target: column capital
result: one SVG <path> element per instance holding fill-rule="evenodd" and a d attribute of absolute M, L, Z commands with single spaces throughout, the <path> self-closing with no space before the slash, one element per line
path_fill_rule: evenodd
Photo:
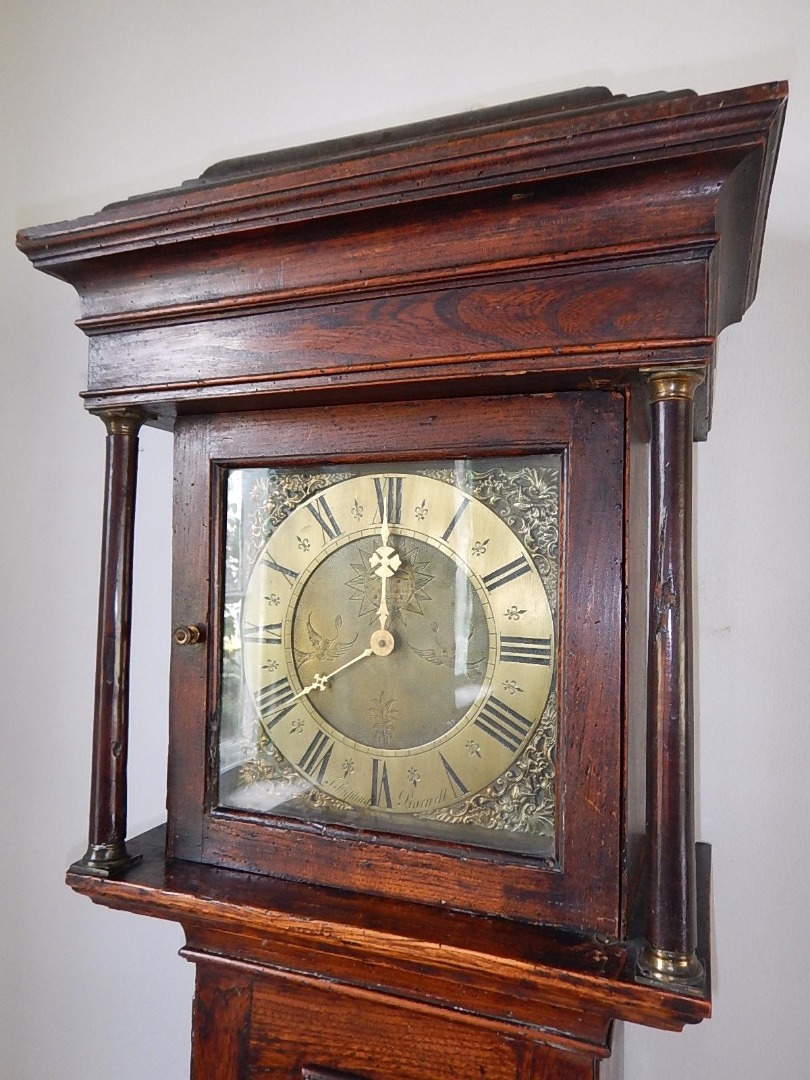
<path fill-rule="evenodd" d="M 108 435 L 127 435 L 132 436 L 137 435 L 142 424 L 148 420 L 150 415 L 139 408 L 133 407 L 118 407 L 106 409 L 94 409 L 90 411 L 104 422 Z"/>
<path fill-rule="evenodd" d="M 692 401 L 697 387 L 706 379 L 706 371 L 704 367 L 683 367 L 642 368 L 641 373 L 649 389 L 651 402 L 682 399 Z"/>

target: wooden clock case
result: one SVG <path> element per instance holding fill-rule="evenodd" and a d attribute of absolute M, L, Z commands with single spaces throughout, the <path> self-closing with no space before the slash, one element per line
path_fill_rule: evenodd
<path fill-rule="evenodd" d="M 107 425 L 107 472 L 89 847 L 67 882 L 97 902 L 182 922 L 196 970 L 192 1076 L 401 1079 L 618 1076 L 610 1045 L 621 1019 L 675 1030 L 709 1015 L 708 848 L 694 845 L 692 774 L 691 451 L 709 427 L 716 338 L 753 300 L 768 198 L 786 101 L 784 83 L 701 97 L 689 91 L 629 98 L 590 88 L 315 146 L 222 163 L 185 185 L 111 206 L 89 218 L 23 231 L 17 241 L 36 266 L 76 287 L 91 351 L 85 405 Z M 379 833 L 312 827 L 221 810 L 214 799 L 222 466 L 234 462 L 365 461 L 535 452 L 551 447 L 565 455 L 556 847 L 549 859 L 525 858 Z M 174 431 L 176 476 L 172 668 L 167 826 L 132 840 L 126 838 L 126 766 L 132 541 L 138 429 L 143 422 Z"/>

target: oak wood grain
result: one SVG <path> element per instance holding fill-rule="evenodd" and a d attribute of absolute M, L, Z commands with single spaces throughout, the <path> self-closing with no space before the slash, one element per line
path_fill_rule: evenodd
<path fill-rule="evenodd" d="M 69 886 L 100 904 L 180 922 L 185 929 L 190 957 L 230 957 L 237 970 L 285 970 L 373 992 L 391 994 L 516 1025 L 516 1029 L 550 1029 L 561 1046 L 574 1043 L 604 1045 L 612 1019 L 625 1019 L 673 1030 L 706 1018 L 712 1007 L 707 991 L 684 994 L 663 986 L 647 986 L 634 980 L 638 942 L 602 944 L 587 936 L 371 896 L 359 903 L 354 893 L 164 857 L 165 828 L 159 827 L 131 841 L 132 850 L 144 857 L 119 880 L 104 880 L 68 873 Z M 708 960 L 709 851 L 698 844 L 699 953 Z"/>

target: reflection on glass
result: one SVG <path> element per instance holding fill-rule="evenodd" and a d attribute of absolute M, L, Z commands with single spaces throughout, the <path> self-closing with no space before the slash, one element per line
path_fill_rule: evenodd
<path fill-rule="evenodd" d="M 236 468 L 228 473 L 219 748 L 220 806 L 438 837 L 552 855 L 555 835 L 556 631 L 561 456 L 551 454 L 529 458 L 302 469 Z"/>

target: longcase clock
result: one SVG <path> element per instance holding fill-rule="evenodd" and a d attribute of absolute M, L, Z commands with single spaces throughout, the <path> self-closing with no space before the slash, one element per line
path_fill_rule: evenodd
<path fill-rule="evenodd" d="M 751 304 L 787 92 L 783 83 L 700 97 L 689 91 L 629 98 L 590 88 L 440 120 L 221 164 L 181 187 L 113 204 L 90 218 L 23 231 L 17 241 L 36 266 L 76 287 L 91 348 L 85 404 L 108 429 L 90 828 L 87 851 L 68 871 L 69 886 L 101 903 L 181 922 L 197 972 L 192 1061 L 194 1080 L 258 1077 L 385 1080 L 618 1076 L 613 1047 L 623 1020 L 676 1029 L 710 1015 L 709 848 L 694 842 L 691 590 L 691 445 L 709 432 L 716 336 Z M 172 431 L 175 450 L 172 653 L 166 826 L 132 839 L 126 831 L 129 642 L 137 438 L 142 423 Z"/>

